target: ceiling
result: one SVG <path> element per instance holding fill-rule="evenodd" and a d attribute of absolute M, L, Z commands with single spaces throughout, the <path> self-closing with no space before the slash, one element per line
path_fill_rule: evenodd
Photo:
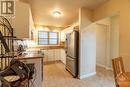
<path fill-rule="evenodd" d="M 29 3 L 30 1 L 33 16 L 34 22 L 37 25 L 45 25 L 49 26 L 48 25 L 61 27 L 63 26 L 67 26 L 74 22 L 74 21 L 78 20 L 78 11 L 80 7 L 87 7 L 91 9 L 93 9 L 107 1 L 109 0 L 28 0 Z M 52 12 L 54 10 L 58 10 L 62 12 L 62 13 L 61 17 L 57 18 L 53 17 Z"/>

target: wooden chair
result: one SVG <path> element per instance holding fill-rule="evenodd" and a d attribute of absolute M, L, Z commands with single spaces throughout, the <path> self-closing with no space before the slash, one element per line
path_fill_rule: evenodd
<path fill-rule="evenodd" d="M 122 57 L 117 57 L 119 58 L 112 59 L 112 63 L 113 67 L 114 75 L 116 87 L 130 87 L 130 73 L 126 73 L 124 67 Z M 121 83 L 123 86 L 120 86 Z M 128 86 L 125 86 L 126 85 Z"/>

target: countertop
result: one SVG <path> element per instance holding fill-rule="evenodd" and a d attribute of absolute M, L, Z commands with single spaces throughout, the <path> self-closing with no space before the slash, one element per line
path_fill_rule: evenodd
<path fill-rule="evenodd" d="M 23 54 L 14 58 L 20 60 L 29 59 L 36 59 L 43 58 L 44 55 L 38 50 L 34 50 L 36 49 L 32 50 L 28 50 L 22 53 Z"/>
<path fill-rule="evenodd" d="M 44 46 L 40 45 L 42 46 L 36 46 L 28 48 L 31 49 L 42 49 L 46 50 L 51 49 L 57 49 L 64 48 L 64 46 L 58 45 L 48 45 Z"/>

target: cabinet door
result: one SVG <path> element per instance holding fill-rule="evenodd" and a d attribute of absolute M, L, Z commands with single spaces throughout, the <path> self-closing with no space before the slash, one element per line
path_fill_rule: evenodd
<path fill-rule="evenodd" d="M 42 51 L 44 54 L 44 61 L 48 61 L 48 54 L 47 50 L 42 50 Z"/>
<path fill-rule="evenodd" d="M 15 9 L 16 7 L 15 13 L 15 17 L 11 22 L 12 26 L 14 29 L 14 35 L 18 37 L 19 38 L 29 38 L 29 25 L 30 27 L 29 18 L 29 14 L 30 6 L 28 4 L 20 2 L 16 2 L 16 3 L 15 7 L 16 5 Z"/>
<path fill-rule="evenodd" d="M 60 60 L 60 49 L 55 49 L 55 60 Z"/>
<path fill-rule="evenodd" d="M 54 61 L 55 55 L 54 54 L 54 50 L 52 49 L 48 50 L 47 49 L 48 61 Z"/>
<path fill-rule="evenodd" d="M 51 49 L 49 50 L 43 50 L 44 54 L 44 61 L 52 61 L 61 60 L 61 49 Z M 63 54 L 64 56 L 64 52 L 63 50 Z M 63 57 L 62 55 L 63 59 L 65 58 Z M 64 59 L 64 61 L 65 61 L 65 60 Z"/>
<path fill-rule="evenodd" d="M 60 58 L 63 63 L 66 64 L 66 54 L 64 49 L 61 49 L 60 51 L 61 55 Z"/>

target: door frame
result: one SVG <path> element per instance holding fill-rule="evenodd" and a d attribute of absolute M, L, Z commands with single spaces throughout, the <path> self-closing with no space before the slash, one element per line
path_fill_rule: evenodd
<path fill-rule="evenodd" d="M 106 29 L 107 36 L 106 34 L 107 39 L 106 42 L 107 40 L 106 44 L 107 42 L 106 49 L 106 58 L 105 63 L 106 61 L 105 65 L 101 66 L 104 67 L 106 69 L 111 69 L 110 64 L 111 64 L 110 55 L 110 37 L 111 33 L 110 35 L 111 30 L 110 32 L 111 28 L 110 30 L 110 25 L 104 24 L 96 23 L 96 25 L 105 26 L 107 30 Z"/>

